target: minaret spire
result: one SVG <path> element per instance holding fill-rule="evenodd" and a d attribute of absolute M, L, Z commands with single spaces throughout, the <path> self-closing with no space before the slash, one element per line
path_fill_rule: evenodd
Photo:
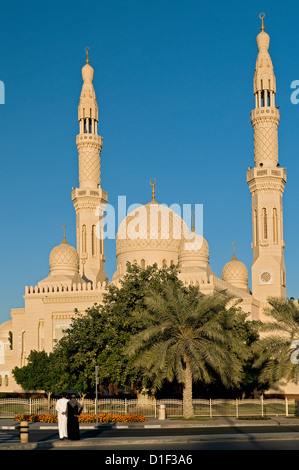
<path fill-rule="evenodd" d="M 94 71 L 89 62 L 89 48 L 86 48 L 86 63 L 82 69 L 82 74 L 83 82 L 78 110 L 79 130 L 79 135 L 76 142 L 79 153 L 79 175 L 80 187 L 97 188 L 101 183 L 101 177 L 100 154 L 102 147 L 103 139 L 97 134 L 98 120 L 98 107 L 93 83 Z"/>
<path fill-rule="evenodd" d="M 156 202 L 155 199 L 155 186 L 157 182 L 155 178 L 153 178 L 150 180 L 150 184 L 152 187 L 152 201 L 150 202 Z"/>
<path fill-rule="evenodd" d="M 89 49 L 90 51 L 89 47 L 87 47 L 85 48 L 86 56 L 87 56 L 86 59 L 86 64 L 89 64 L 89 56 L 88 58 L 89 54 Z"/>
<path fill-rule="evenodd" d="M 89 62 L 89 47 L 85 48 L 86 56 L 86 62 L 82 69 L 82 77 L 83 81 L 78 109 L 79 133 L 76 138 L 79 160 L 79 188 L 73 189 L 72 198 L 76 212 L 77 220 L 77 249 L 81 262 L 81 274 L 85 274 L 93 283 L 102 282 L 106 280 L 103 232 L 100 222 L 103 217 L 106 203 L 108 202 L 107 193 L 101 189 L 101 153 L 103 141 L 102 137 L 98 135 L 98 118 L 99 114 L 97 101 L 93 83 L 94 71 Z"/>
<path fill-rule="evenodd" d="M 255 99 L 255 109 L 251 114 L 251 119 L 254 130 L 255 138 L 254 142 L 255 146 L 255 165 L 262 167 L 275 167 L 278 163 L 278 138 L 277 129 L 279 124 L 280 116 L 279 110 L 275 106 L 276 82 L 272 61 L 269 52 L 270 37 L 265 31 L 263 19 L 264 20 L 265 15 L 261 13 L 260 17 L 262 21 L 261 31 L 257 37 L 258 54 L 256 62 L 253 84 Z"/>
<path fill-rule="evenodd" d="M 279 109 L 275 106 L 276 82 L 271 58 L 269 52 L 270 36 L 265 32 L 264 21 L 265 16 L 262 12 L 259 16 L 261 20 L 261 30 L 257 37 L 258 52 L 253 82 L 253 90 L 255 98 L 255 107 L 251 113 L 251 121 L 254 133 L 254 167 L 247 172 L 247 180 L 252 198 L 253 255 L 252 272 L 252 290 L 253 296 L 262 301 L 266 301 L 269 296 L 286 296 L 286 280 L 284 259 L 283 214 L 282 200 L 286 178 L 286 171 L 279 166 L 278 151 L 278 127 L 280 119 Z"/>

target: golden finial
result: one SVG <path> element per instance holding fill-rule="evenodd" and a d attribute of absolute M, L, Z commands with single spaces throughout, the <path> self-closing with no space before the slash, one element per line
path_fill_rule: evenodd
<path fill-rule="evenodd" d="M 155 201 L 155 186 L 157 182 L 155 178 L 153 178 L 150 180 L 150 184 L 152 187 L 152 202 Z"/>
<path fill-rule="evenodd" d="M 265 14 L 264 13 L 260 13 L 259 17 L 261 20 L 261 31 L 264 31 L 265 27 L 264 29 L 264 23 L 263 21 L 265 17 Z"/>
<path fill-rule="evenodd" d="M 191 229 L 192 232 L 195 232 L 194 223 L 194 221 L 195 211 L 191 211 L 192 224 Z"/>
<path fill-rule="evenodd" d="M 235 250 L 236 242 L 234 242 L 232 243 L 233 249 L 233 259 L 236 259 L 235 252 Z"/>
<path fill-rule="evenodd" d="M 88 65 L 89 61 L 89 57 L 88 56 L 90 48 L 88 47 L 85 48 L 86 56 L 87 56 L 86 58 L 86 62 Z"/>
<path fill-rule="evenodd" d="M 64 243 L 66 240 L 65 235 L 65 231 L 67 224 L 62 224 L 63 230 L 64 230 L 63 241 Z"/>

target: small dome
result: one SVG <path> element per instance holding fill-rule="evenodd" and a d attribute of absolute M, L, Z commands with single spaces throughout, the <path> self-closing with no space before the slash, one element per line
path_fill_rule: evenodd
<path fill-rule="evenodd" d="M 184 238 L 180 243 L 179 250 L 179 256 L 178 254 L 180 264 L 184 264 L 188 262 L 209 264 L 209 246 L 206 240 L 202 236 L 198 234 L 194 231 L 189 232 L 189 236 Z"/>
<path fill-rule="evenodd" d="M 61 244 L 53 248 L 50 254 L 49 260 L 50 272 L 52 275 L 57 274 L 75 274 L 79 272 L 79 257 L 76 249 L 69 245 L 64 238 Z"/>
<path fill-rule="evenodd" d="M 248 290 L 248 271 L 245 265 L 241 261 L 237 260 L 236 255 L 235 257 L 235 250 L 232 259 L 227 263 L 225 265 L 222 271 L 222 279 L 226 282 L 234 286 L 244 290 Z"/>

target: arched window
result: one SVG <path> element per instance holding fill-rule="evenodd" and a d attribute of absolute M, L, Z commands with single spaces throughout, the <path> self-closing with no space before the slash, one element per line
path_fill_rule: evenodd
<path fill-rule="evenodd" d="M 253 223 L 253 245 L 256 246 L 257 244 L 257 238 L 258 240 L 257 231 L 257 212 L 258 211 L 254 210 Z"/>
<path fill-rule="evenodd" d="M 166 259 L 163 259 L 162 263 L 162 267 L 165 268 L 167 267 L 167 263 Z"/>
<path fill-rule="evenodd" d="M 44 350 L 45 346 L 45 342 L 44 326 L 44 322 L 42 321 L 40 321 L 38 325 L 38 337 L 39 351 L 40 351 Z"/>
<path fill-rule="evenodd" d="M 262 211 L 262 222 L 263 238 L 266 239 L 268 238 L 267 223 L 267 213 L 266 208 L 263 208 Z"/>
<path fill-rule="evenodd" d="M 91 239 L 92 243 L 92 256 L 96 256 L 96 226 L 94 225 L 92 225 L 92 235 L 91 233 L 92 241 Z"/>
<path fill-rule="evenodd" d="M 142 269 L 145 269 L 145 260 L 143 259 L 141 259 L 141 263 L 140 264 Z"/>
<path fill-rule="evenodd" d="M 278 243 L 278 223 L 277 210 L 275 207 L 273 210 L 273 243 L 276 244 Z"/>
<path fill-rule="evenodd" d="M 85 253 L 86 253 L 86 225 L 83 225 L 82 228 L 82 252 Z"/>

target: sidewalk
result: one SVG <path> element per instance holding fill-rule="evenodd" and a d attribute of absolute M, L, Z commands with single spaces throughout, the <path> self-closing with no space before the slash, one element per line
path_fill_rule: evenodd
<path fill-rule="evenodd" d="M 188 421 L 171 419 L 170 418 L 163 420 L 152 418 L 148 418 L 146 422 L 138 423 L 99 423 L 99 427 L 116 428 L 124 429 L 127 428 L 147 428 L 151 427 L 162 428 L 174 428 L 201 427 L 246 426 L 268 426 L 278 425 L 299 426 L 299 417 L 272 416 L 265 419 L 246 419 L 231 417 L 200 418 Z M 19 427 L 20 423 L 8 418 L 0 419 L 0 429 L 15 429 Z M 51 429 L 57 429 L 59 426 L 55 423 L 29 423 L 29 428 L 40 429 L 44 428 Z M 80 429 L 92 429 L 96 428 L 96 423 L 92 423 L 88 424 L 80 423 Z"/>

